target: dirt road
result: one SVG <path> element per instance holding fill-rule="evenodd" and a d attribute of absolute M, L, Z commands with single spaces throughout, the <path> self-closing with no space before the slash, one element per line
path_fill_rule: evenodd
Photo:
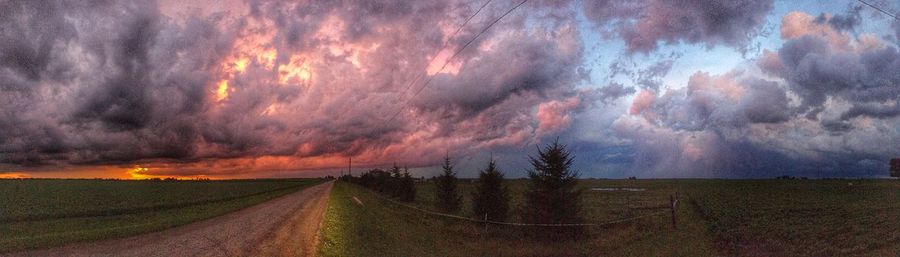
<path fill-rule="evenodd" d="M 118 239 L 76 244 L 55 248 L 27 252 L 13 253 L 9 256 L 314 256 L 319 228 L 323 219 L 333 182 L 326 182 L 252 207 L 218 217 L 158 232 Z"/>

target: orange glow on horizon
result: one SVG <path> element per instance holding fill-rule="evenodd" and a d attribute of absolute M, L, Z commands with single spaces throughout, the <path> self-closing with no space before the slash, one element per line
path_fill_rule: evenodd
<path fill-rule="evenodd" d="M 0 179 L 14 179 L 31 178 L 27 174 L 15 172 L 11 172 L 13 173 L 0 173 Z"/>
<path fill-rule="evenodd" d="M 127 172 L 131 177 L 133 179 L 146 179 L 152 177 L 143 174 L 141 173 L 145 173 L 150 170 L 148 169 L 150 168 L 145 168 L 140 166 L 136 166 L 136 167 L 127 171 Z"/>

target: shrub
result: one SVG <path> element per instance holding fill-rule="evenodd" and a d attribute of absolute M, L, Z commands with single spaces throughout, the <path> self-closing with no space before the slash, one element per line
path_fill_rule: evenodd
<path fill-rule="evenodd" d="M 347 175 L 346 180 L 391 196 L 403 201 L 411 202 L 415 200 L 416 191 L 414 179 L 405 167 L 402 173 L 397 165 L 394 165 L 390 171 L 378 169 L 373 169 L 363 173 L 358 179 Z"/>

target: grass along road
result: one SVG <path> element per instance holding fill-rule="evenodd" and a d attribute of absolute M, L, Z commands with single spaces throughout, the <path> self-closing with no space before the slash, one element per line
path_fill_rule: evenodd
<path fill-rule="evenodd" d="M 35 180 L 0 180 L 0 204 L 9 207 L 0 209 L 0 222 L 46 220 L 51 219 L 121 215 L 184 207 L 201 204 L 227 201 L 254 195 L 287 189 L 294 189 L 317 182 L 311 179 L 265 179 L 197 181 L 191 180 L 171 181 L 127 180 L 113 180 L 33 179 Z"/>
<path fill-rule="evenodd" d="M 705 225 L 687 208 L 679 208 L 679 215 L 686 217 L 677 230 L 672 229 L 669 216 L 663 215 L 610 226 L 588 228 L 589 238 L 575 241 L 535 241 L 526 235 L 528 228 L 504 226 L 485 226 L 466 221 L 430 215 L 393 204 L 377 196 L 375 192 L 352 184 L 338 182 L 334 188 L 322 232 L 322 238 L 319 252 L 320 256 L 595 256 L 599 255 L 620 256 L 715 256 L 714 240 L 707 232 Z M 602 216 L 589 216 L 589 222 L 599 222 L 606 218 L 615 216 L 620 218 L 629 215 L 617 201 L 602 206 L 586 204 L 587 213 L 606 213 Z M 662 187 L 639 193 L 633 200 L 654 201 L 660 195 L 666 195 L 672 188 Z M 417 205 L 421 208 L 430 208 L 430 184 L 419 185 Z M 585 200 L 589 203 L 606 202 L 605 195 L 585 192 Z M 618 206 L 616 211 L 597 210 L 606 206 Z M 467 194 L 471 189 L 471 185 L 463 185 L 462 190 Z M 519 188 L 518 181 L 512 181 L 511 185 Z M 468 210 L 463 210 L 460 214 L 466 217 Z M 360 200 L 363 204 L 356 203 L 354 197 Z M 616 216 L 614 212 L 619 212 L 623 216 Z"/>
<path fill-rule="evenodd" d="M 240 210 L 269 200 L 293 193 L 324 181 L 313 179 L 287 179 L 282 180 L 193 181 L 158 182 L 150 181 L 53 180 L 16 180 L 0 181 L 0 190 L 20 190 L 17 194 L 4 196 L 4 206 L 14 206 L 19 209 L 6 213 L 34 214 L 44 215 L 55 212 L 61 217 L 50 218 L 43 216 L 0 222 L 0 234 L 7 235 L 0 239 L 0 252 L 6 252 L 63 245 L 74 242 L 81 242 L 120 237 L 162 230 Z M 167 203 L 156 199 L 175 199 L 166 204 L 181 204 L 176 200 L 195 203 L 179 207 L 159 207 L 144 211 L 133 211 L 128 208 L 133 207 L 143 210 L 151 203 Z M 59 209 L 74 211 L 64 212 L 35 207 L 45 205 L 48 202 L 63 202 Z M 87 216 L 83 214 L 103 208 L 107 210 L 118 210 L 107 215 Z M 31 192 L 28 187 L 38 188 L 46 185 L 49 190 Z M 25 205 L 18 205 L 17 201 L 24 201 Z"/>
<path fill-rule="evenodd" d="M 435 216 L 395 205 L 376 196 L 375 192 L 352 184 L 338 183 L 333 191 L 323 231 L 323 239 L 319 251 L 322 256 L 658 256 L 900 256 L 900 191 L 900 183 L 893 180 L 582 180 L 578 184 L 585 190 L 582 198 L 586 220 L 593 223 L 640 215 L 648 210 L 636 210 L 628 207 L 657 205 L 666 202 L 670 194 L 679 191 L 681 198 L 678 214 L 679 229 L 671 229 L 669 215 L 653 217 L 615 226 L 590 228 L 588 239 L 576 241 L 544 242 L 529 240 L 521 228 L 502 226 L 485 226 L 449 218 Z M 434 210 L 434 184 L 419 183 L 415 207 Z M 525 180 L 508 180 L 512 209 L 521 207 Z M 464 179 L 459 188 L 463 196 L 463 208 L 456 215 L 471 217 L 471 182 Z M 634 187 L 645 191 L 611 190 Z M 512 215 L 510 222 L 521 221 L 520 217 Z M 357 204 L 353 198 L 357 198 L 364 204 Z"/>
<path fill-rule="evenodd" d="M 163 231 L 120 239 L 70 245 L 57 248 L 9 254 L 15 256 L 312 256 L 315 252 L 317 232 L 323 216 L 333 182 L 325 182 L 279 198 L 238 211 L 214 218 Z"/>

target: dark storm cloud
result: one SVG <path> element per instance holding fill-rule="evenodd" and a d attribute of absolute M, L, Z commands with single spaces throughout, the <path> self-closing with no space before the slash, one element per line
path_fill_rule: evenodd
<path fill-rule="evenodd" d="M 206 94 L 205 87 L 210 77 L 207 66 L 216 61 L 222 53 L 220 34 L 211 21 L 199 18 L 187 20 L 182 26 L 161 15 L 154 1 L 102 3 L 87 3 L 44 1 L 10 1 L 3 6 L 3 10 L 17 10 L 2 20 L 2 66 L 4 107 L 8 112 L 3 125 L 7 140 L 0 146 L 4 153 L 1 162 L 19 164 L 40 163 L 61 161 L 71 163 L 114 163 L 156 158 L 188 158 L 194 154 L 194 142 L 199 132 L 189 117 L 200 114 Z"/>
<path fill-rule="evenodd" d="M 743 110 L 743 113 L 751 123 L 775 123 L 787 121 L 789 117 L 788 110 L 788 99 L 785 91 L 774 82 L 757 79 L 751 79 L 744 82 L 747 89 L 746 94 L 740 102 L 739 108 Z"/>
<path fill-rule="evenodd" d="M 900 115 L 900 106 L 895 103 L 891 105 L 882 104 L 866 102 L 867 103 L 859 103 L 852 106 L 851 108 L 841 115 L 841 120 L 845 120 L 857 117 L 864 116 L 881 119 L 895 117 Z"/>
<path fill-rule="evenodd" d="M 860 13 L 864 5 L 859 5 L 853 6 L 849 6 L 846 14 L 840 14 L 831 16 L 823 13 L 818 16 L 815 21 L 818 23 L 827 23 L 835 29 L 841 31 L 847 31 L 852 30 L 860 24 L 861 20 L 861 15 Z"/>
<path fill-rule="evenodd" d="M 536 140 L 538 127 L 568 125 L 560 120 L 541 120 L 533 115 L 543 103 L 558 116 L 580 111 L 590 96 L 575 90 L 583 50 L 573 21 L 560 18 L 559 10 L 543 12 L 536 19 L 557 18 L 551 26 L 529 26 L 527 14 L 511 14 L 462 52 L 445 73 L 429 74 L 411 82 L 429 68 L 428 61 L 443 47 L 445 38 L 478 7 L 467 2 L 421 1 L 310 2 L 248 1 L 247 16 L 232 17 L 227 13 L 195 14 L 179 19 L 164 15 L 155 1 L 118 1 L 83 3 L 56 1 L 11 1 L 0 4 L 4 14 L 0 19 L 0 67 L 2 111 L 0 143 L 0 162 L 19 166 L 182 163 L 181 171 L 159 168 L 166 174 L 191 175 L 208 168 L 226 172 L 245 172 L 255 165 L 276 169 L 331 165 L 301 159 L 350 154 L 368 162 L 401 160 L 411 165 L 424 165 L 448 151 L 516 146 Z M 447 52 L 454 52 L 512 5 L 500 3 L 490 6 L 448 42 Z M 284 156 L 297 159 L 256 163 L 255 158 Z M 401 110 L 400 116 L 388 123 L 389 114 Z M 434 80 L 415 97 L 427 78 Z M 447 124 L 430 131 L 428 124 Z M 231 164 L 213 164 L 221 158 Z"/>
<path fill-rule="evenodd" d="M 35 81 L 42 79 L 50 70 L 51 59 L 55 49 L 59 47 L 57 43 L 64 43 L 76 36 L 74 27 L 64 22 L 63 17 L 60 13 L 66 7 L 61 4 L 48 1 L 9 1 L 0 4 L 0 8 L 7 10 L 0 21 L 4 25 L 0 29 L 2 48 L 0 52 L 0 67 L 6 68 L 2 74 L 4 81 L 2 88 L 8 90 L 12 89 L 26 91 L 30 90 Z"/>
<path fill-rule="evenodd" d="M 895 46 L 866 34 L 852 36 L 846 20 L 837 21 L 844 27 L 830 23 L 831 15 L 823 15 L 817 20 L 805 13 L 791 12 L 782 19 L 782 37 L 787 41 L 776 52 L 766 51 L 753 66 L 720 75 L 698 73 L 692 76 L 685 87 L 664 92 L 644 91 L 639 93 L 632 104 L 629 116 L 621 117 L 612 125 L 618 136 L 631 140 L 634 146 L 634 173 L 652 176 L 751 177 L 769 177 L 784 174 L 797 174 L 809 176 L 870 176 L 882 174 L 886 168 L 886 161 L 898 152 L 895 143 L 900 142 L 899 122 L 900 80 L 898 75 L 900 56 Z M 771 76 L 766 78 L 755 72 L 756 67 Z"/>
<path fill-rule="evenodd" d="M 695 44 L 702 44 L 708 47 L 721 44 L 745 51 L 750 40 L 758 34 L 766 16 L 773 6 L 772 1 L 741 1 L 707 0 L 691 1 L 648 0 L 644 1 L 584 1 L 584 15 L 599 27 L 616 34 L 624 40 L 630 52 L 649 52 L 654 50 L 661 44 L 673 44 L 681 42 Z"/>
<path fill-rule="evenodd" d="M 449 107 L 458 110 L 461 118 L 465 118 L 499 104 L 516 95 L 529 97 L 533 95 L 542 98 L 548 96 L 557 98 L 571 92 L 579 79 L 574 68 L 580 66 L 582 52 L 575 38 L 577 36 L 572 29 L 558 33 L 518 33 L 494 43 L 494 51 L 485 51 L 478 60 L 469 62 L 461 68 L 458 75 L 438 75 L 428 90 L 414 100 L 415 107 L 425 110 L 435 110 Z M 501 70 L 496 67 L 496 63 L 508 63 Z"/>
<path fill-rule="evenodd" d="M 760 31 L 765 17 L 772 8 L 772 1 L 533 1 L 494 25 L 452 60 L 446 60 L 516 2 L 491 3 L 454 37 L 449 37 L 482 3 L 461 1 L 316 1 L 304 2 L 250 0 L 242 10 L 171 17 L 152 1 L 10 1 L 0 2 L 0 29 L 0 171 L 78 165 L 145 166 L 160 175 L 221 174 L 344 167 L 348 155 L 365 167 L 397 162 L 411 167 L 432 165 L 447 153 L 465 159 L 487 151 L 519 157 L 533 145 L 559 136 L 583 153 L 583 160 L 645 176 L 764 176 L 824 170 L 838 174 L 841 168 L 859 168 L 864 175 L 881 167 L 876 163 L 895 153 L 899 143 L 900 57 L 896 45 L 865 33 L 853 34 L 859 26 L 859 9 L 838 15 L 787 14 L 782 21 L 782 48 L 764 53 L 755 66 L 720 74 L 697 72 L 685 83 L 670 86 L 667 74 L 678 66 L 679 53 L 656 53 L 663 44 L 695 44 L 707 47 L 725 46 L 744 51 Z M 599 29 L 605 36 L 622 38 L 627 48 L 609 67 L 606 79 L 590 87 L 590 67 L 585 65 L 584 29 Z M 575 17 L 587 17 L 594 27 L 586 28 Z"/>
<path fill-rule="evenodd" d="M 808 117 L 815 118 L 824 108 L 827 97 L 837 97 L 854 105 L 853 109 L 843 117 L 850 118 L 874 112 L 871 106 L 886 101 L 896 101 L 900 95 L 900 73 L 900 55 L 894 46 L 886 46 L 879 48 L 846 51 L 840 50 L 823 39 L 815 36 L 804 36 L 800 38 L 788 41 L 778 52 L 783 70 L 772 72 L 784 78 L 795 92 L 801 95 L 803 103 L 800 110 L 807 113 Z"/>
<path fill-rule="evenodd" d="M 644 109 L 631 109 L 645 117 L 648 121 L 678 130 L 694 131 L 713 130 L 744 127 L 754 123 L 777 123 L 787 120 L 788 102 L 786 92 L 774 82 L 753 78 L 741 79 L 742 74 L 737 71 L 719 76 L 712 76 L 706 73 L 697 73 L 690 78 L 687 87 L 677 90 L 671 90 L 659 97 L 651 100 L 650 104 Z"/>
<path fill-rule="evenodd" d="M 894 37 L 895 43 L 900 43 L 900 20 L 895 20 L 891 22 L 891 27 L 893 28 L 894 32 Z"/>

